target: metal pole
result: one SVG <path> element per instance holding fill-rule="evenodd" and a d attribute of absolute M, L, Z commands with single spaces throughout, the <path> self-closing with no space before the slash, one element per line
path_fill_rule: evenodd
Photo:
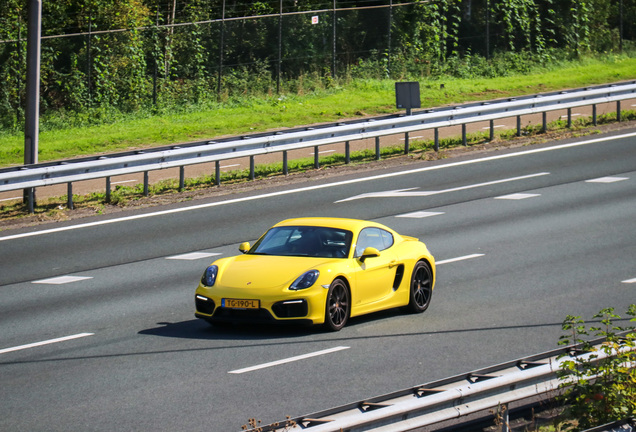
<path fill-rule="evenodd" d="M 223 65 L 224 41 L 225 31 L 225 16 L 226 0 L 223 0 L 222 5 L 222 17 L 221 21 L 219 49 L 219 62 L 217 84 L 217 96 L 220 100 L 221 92 L 222 71 Z"/>
<path fill-rule="evenodd" d="M 489 27 L 490 19 L 490 2 L 491 1 L 487 0 L 486 5 L 486 36 L 485 34 L 486 40 L 486 60 L 490 59 L 490 34 L 489 36 L 490 31 Z"/>
<path fill-rule="evenodd" d="M 394 1 L 390 0 L 389 5 L 389 14 L 388 35 L 388 40 L 387 61 L 387 72 L 390 77 L 391 71 L 391 38 L 392 16 L 392 12 L 393 2 Z"/>
<path fill-rule="evenodd" d="M 88 101 L 89 106 L 92 102 L 92 98 L 91 85 L 92 87 L 91 78 L 91 48 L 92 50 L 91 42 L 92 36 L 91 38 L 92 26 L 92 15 L 93 14 L 89 13 L 89 18 L 87 40 L 86 46 L 87 50 L 86 57 L 87 79 Z"/>
<path fill-rule="evenodd" d="M 332 40 L 333 38 L 332 45 L 332 78 L 336 79 L 336 31 L 337 27 L 336 8 L 336 0 L 333 0 L 332 26 L 332 35 L 333 33 Z"/>
<path fill-rule="evenodd" d="M 623 9 L 623 0 L 620 0 L 619 3 L 619 48 L 622 53 L 623 50 L 623 14 L 624 16 Z"/>
<path fill-rule="evenodd" d="M 42 4 L 41 0 L 30 0 L 29 5 L 29 11 L 27 43 L 27 72 L 26 95 L 25 136 L 24 161 L 25 165 L 38 163 L 39 110 L 40 78 L 41 27 L 42 13 Z M 30 213 L 33 213 L 35 197 L 35 192 L 34 188 L 24 189 L 24 202 L 29 204 Z"/>
<path fill-rule="evenodd" d="M 278 38 L 278 50 L 277 73 L 277 94 L 281 93 L 280 92 L 280 77 L 281 73 L 282 53 L 282 30 L 283 8 L 283 4 L 282 0 L 280 0 L 279 5 L 279 15 Z"/>

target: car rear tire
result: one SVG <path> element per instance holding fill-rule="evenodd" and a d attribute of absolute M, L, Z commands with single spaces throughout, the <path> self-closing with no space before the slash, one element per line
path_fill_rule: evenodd
<path fill-rule="evenodd" d="M 425 261 L 419 261 L 414 267 L 411 279 L 410 290 L 410 300 L 407 308 L 410 312 L 417 313 L 422 313 L 427 309 L 430 303 L 433 291 L 432 286 L 433 280 L 431 268 Z"/>
<path fill-rule="evenodd" d="M 348 320 L 350 313 L 350 297 L 347 285 L 340 279 L 336 279 L 331 284 L 327 296 L 325 311 L 325 326 L 327 330 L 334 331 L 339 331 L 344 327 Z"/>

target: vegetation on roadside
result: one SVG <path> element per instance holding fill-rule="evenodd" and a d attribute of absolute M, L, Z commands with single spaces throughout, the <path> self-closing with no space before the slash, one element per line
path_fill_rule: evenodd
<path fill-rule="evenodd" d="M 562 327 L 567 333 L 558 341 L 562 345 L 578 345 L 578 351 L 586 355 L 569 358 L 567 354 L 562 355 L 565 360 L 559 373 L 559 378 L 565 391 L 559 399 L 565 403 L 564 415 L 566 424 L 576 430 L 583 430 L 596 426 L 636 416 L 636 329 L 632 326 L 621 326 L 616 323 L 622 318 L 617 315 L 614 308 L 604 308 L 593 317 L 595 321 L 587 324 L 580 316 L 567 316 Z M 631 304 L 625 312 L 636 322 L 636 304 Z M 600 348 L 596 349 L 590 344 L 589 337 L 603 338 Z"/>
<path fill-rule="evenodd" d="M 39 161 L 64 159 L 72 157 L 186 142 L 308 124 L 335 121 L 349 118 L 395 112 L 394 80 L 362 80 L 344 81 L 331 88 L 315 89 L 308 93 L 277 96 L 247 97 L 239 100 L 180 108 L 170 112 L 158 113 L 143 110 L 125 114 L 115 110 L 105 110 L 100 116 L 83 118 L 81 113 L 56 112 L 42 118 L 39 148 Z M 492 99 L 631 79 L 636 78 L 636 50 L 633 55 L 609 55 L 573 61 L 556 62 L 550 65 L 536 65 L 529 74 L 493 78 L 479 77 L 460 78 L 448 77 L 420 81 L 422 107 L 432 107 L 478 100 Z M 0 130 L 0 166 L 23 164 L 24 137 L 21 133 Z"/>

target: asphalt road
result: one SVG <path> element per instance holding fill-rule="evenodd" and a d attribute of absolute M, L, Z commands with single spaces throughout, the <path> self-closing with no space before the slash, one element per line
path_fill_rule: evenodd
<path fill-rule="evenodd" d="M 0 233 L 0 431 L 90 431 L 135 430 L 239 431 L 250 417 L 269 422 L 316 411 L 556 348 L 562 320 L 569 314 L 589 318 L 603 307 L 614 306 L 621 315 L 636 298 L 636 132 L 622 131 L 620 136 L 598 136 L 442 161 L 426 162 L 355 177 L 336 177 L 281 189 L 263 190 L 165 208 Z M 430 309 L 420 316 L 390 311 L 352 320 L 340 333 L 326 333 L 316 329 L 284 329 L 248 326 L 219 330 L 193 318 L 193 293 L 203 269 L 216 256 L 235 254 L 240 241 L 253 241 L 272 224 L 284 218 L 310 215 L 351 217 L 375 220 L 426 242 L 438 261 L 438 280 Z"/>

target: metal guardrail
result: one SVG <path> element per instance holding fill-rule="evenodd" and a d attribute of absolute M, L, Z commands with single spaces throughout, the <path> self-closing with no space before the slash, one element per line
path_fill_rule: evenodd
<path fill-rule="evenodd" d="M 284 152 L 284 173 L 287 173 L 287 152 L 299 149 L 372 138 L 376 138 L 376 159 L 380 158 L 379 137 L 404 133 L 406 138 L 405 152 L 408 152 L 408 132 L 462 125 L 465 144 L 465 124 L 490 120 L 491 138 L 493 133 L 493 120 L 502 118 L 517 117 L 517 131 L 520 135 L 520 117 L 526 115 L 543 113 L 543 129 L 547 129 L 545 112 L 568 109 L 568 124 L 571 124 L 570 110 L 575 107 L 592 105 L 594 122 L 596 122 L 596 104 L 617 102 L 617 116 L 620 121 L 620 101 L 636 98 L 636 81 L 602 86 L 476 103 L 438 109 L 418 111 L 409 116 L 395 115 L 302 129 L 294 129 L 266 134 L 236 137 L 215 141 L 205 141 L 182 145 L 107 155 L 95 158 L 86 158 L 0 169 L 0 192 L 68 183 L 70 193 L 73 182 L 102 178 L 106 178 L 108 189 L 110 176 L 144 172 L 146 179 L 145 185 L 147 190 L 147 173 L 151 171 L 177 167 L 181 168 L 181 184 L 183 184 L 183 168 L 189 165 L 216 162 L 216 183 L 220 182 L 219 161 L 243 157 L 251 157 L 251 172 L 253 177 L 253 157 L 275 152 Z M 316 150 L 316 165 L 318 159 Z"/>
<path fill-rule="evenodd" d="M 312 432 L 397 432 L 423 429 L 432 430 L 447 428 L 456 428 L 467 425 L 467 417 L 472 423 L 477 419 L 493 418 L 499 407 L 506 407 L 503 414 L 508 415 L 511 408 L 518 408 L 549 400 L 561 393 L 564 382 L 558 379 L 557 373 L 563 362 L 574 359 L 597 362 L 609 357 L 597 344 L 594 351 L 583 353 L 572 346 L 521 359 L 423 385 L 320 412 L 283 421 L 279 423 L 258 428 L 261 432 L 277 432 L 302 430 Z M 587 379 L 596 379 L 595 375 Z"/>

